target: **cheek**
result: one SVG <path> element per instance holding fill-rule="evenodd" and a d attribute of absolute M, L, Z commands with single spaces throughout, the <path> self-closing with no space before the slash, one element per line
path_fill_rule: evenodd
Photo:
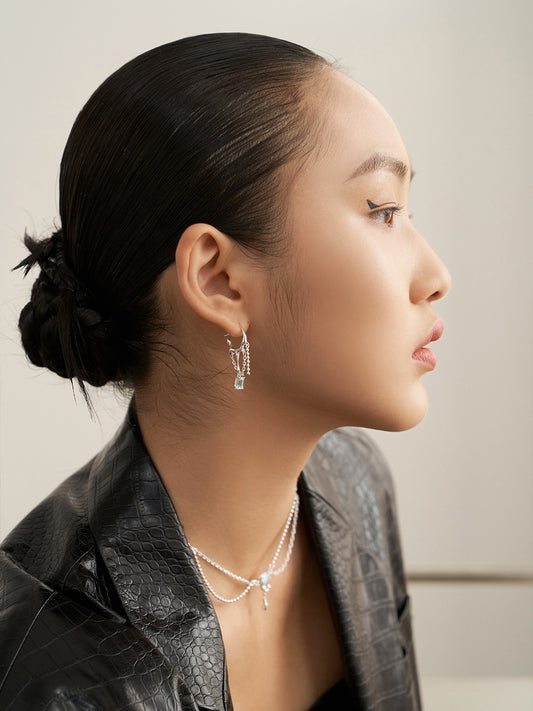
<path fill-rule="evenodd" d="M 328 240 L 328 249 L 319 248 L 308 251 L 301 273 L 306 275 L 310 293 L 308 323 L 312 334 L 315 325 L 334 342 L 336 347 L 352 346 L 352 357 L 376 358 L 375 347 L 399 341 L 402 331 L 401 314 L 405 312 L 408 301 L 408 284 L 402 269 L 400 260 L 383 238 L 373 240 L 353 228 Z"/>
<path fill-rule="evenodd" d="M 308 248 L 300 252 L 295 291 L 306 294 L 304 311 L 300 311 L 300 327 L 295 335 L 293 353 L 283 374 L 287 379 L 285 387 L 302 399 L 336 413 L 342 423 L 394 430 L 411 428 L 424 416 L 426 405 L 425 394 L 414 372 L 411 356 L 409 283 L 401 256 L 389 248 L 388 235 L 375 241 L 354 230 L 331 230 L 331 225 L 324 238 L 323 231 L 308 230 L 306 235 Z"/>

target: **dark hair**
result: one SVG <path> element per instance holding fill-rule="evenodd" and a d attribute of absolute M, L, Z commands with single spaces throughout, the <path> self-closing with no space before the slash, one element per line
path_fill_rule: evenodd
<path fill-rule="evenodd" d="M 98 386 L 110 381 L 132 383 L 145 373 L 151 343 L 158 324 L 154 285 L 157 278 L 173 260 L 180 235 L 190 225 L 201 221 L 213 225 L 251 252 L 264 258 L 282 255 L 286 241 L 283 229 L 285 213 L 283 197 L 286 187 L 279 169 L 294 159 L 310 152 L 318 119 L 303 88 L 330 63 L 308 49 L 280 39 L 245 33 L 221 33 L 189 37 L 149 50 L 118 69 L 94 93 L 80 113 L 72 129 L 60 165 L 60 228 L 48 239 L 38 241 L 26 234 L 24 240 L 31 254 L 17 266 L 28 270 L 37 262 L 42 269 L 18 321 L 23 344 L 32 363 L 47 367 L 64 377 L 77 379 L 85 395 L 83 381 Z"/>

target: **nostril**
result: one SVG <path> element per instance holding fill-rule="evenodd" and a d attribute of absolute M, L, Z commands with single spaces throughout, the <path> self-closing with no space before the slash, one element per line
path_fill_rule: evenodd
<path fill-rule="evenodd" d="M 444 298 L 449 291 L 451 287 L 451 278 L 448 270 L 444 267 L 445 271 L 441 281 L 442 286 L 431 294 L 431 295 L 428 299 L 429 301 L 433 301 Z"/>
<path fill-rule="evenodd" d="M 433 294 L 429 296 L 428 301 L 434 301 L 440 299 L 445 295 L 446 291 L 438 290 L 433 293 Z"/>

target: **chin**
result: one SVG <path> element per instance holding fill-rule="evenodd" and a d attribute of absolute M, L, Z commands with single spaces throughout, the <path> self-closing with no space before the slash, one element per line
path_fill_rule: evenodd
<path fill-rule="evenodd" d="M 385 431 L 396 432 L 406 431 L 415 427 L 421 422 L 424 416 L 412 419 L 404 419 L 388 424 L 390 425 L 378 428 Z"/>
<path fill-rule="evenodd" d="M 395 407 L 391 407 L 387 412 L 377 411 L 373 413 L 368 422 L 359 426 L 372 429 L 395 432 L 405 431 L 413 428 L 419 424 L 424 418 L 427 413 L 428 407 L 428 403 L 426 394 L 423 390 L 418 398 L 414 399 L 403 398 L 399 404 Z"/>
<path fill-rule="evenodd" d="M 413 403 L 408 406 L 401 408 L 389 422 L 385 426 L 380 428 L 387 431 L 396 431 L 394 432 L 405 431 L 411 429 L 418 425 L 424 418 L 427 413 L 428 407 L 427 399 L 425 396 L 421 402 Z"/>

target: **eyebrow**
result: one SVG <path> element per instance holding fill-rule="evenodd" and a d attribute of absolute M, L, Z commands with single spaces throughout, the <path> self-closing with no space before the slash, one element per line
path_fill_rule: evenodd
<path fill-rule="evenodd" d="M 347 178 L 346 182 L 365 174 L 383 169 L 387 170 L 403 179 L 409 173 L 411 182 L 414 176 L 414 171 L 410 171 L 407 165 L 402 161 L 387 154 L 375 153 L 359 165 L 351 175 Z"/>

